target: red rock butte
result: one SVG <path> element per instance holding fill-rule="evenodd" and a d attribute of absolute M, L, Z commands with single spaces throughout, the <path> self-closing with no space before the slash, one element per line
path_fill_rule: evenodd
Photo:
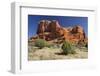
<path fill-rule="evenodd" d="M 65 40 L 70 41 L 72 43 L 77 43 L 78 44 L 83 43 L 87 43 L 88 41 L 88 39 L 85 34 L 84 29 L 80 26 L 82 25 L 76 25 L 73 27 L 62 27 L 59 23 L 58 21 L 54 20 L 51 21 L 47 20 L 42 20 L 38 23 L 37 34 L 37 35 L 30 38 L 31 41 L 35 41 L 34 40 L 39 38 L 44 39 L 47 41 L 55 42 L 58 43 L 62 43 L 64 39 Z"/>

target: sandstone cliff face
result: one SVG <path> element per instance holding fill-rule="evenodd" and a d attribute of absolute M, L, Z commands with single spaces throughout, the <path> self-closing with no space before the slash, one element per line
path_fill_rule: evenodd
<path fill-rule="evenodd" d="M 87 43 L 87 38 L 85 34 L 84 29 L 79 25 L 77 25 L 73 27 L 67 28 L 60 26 L 59 22 L 55 20 L 51 21 L 45 20 L 41 20 L 38 25 L 37 34 L 37 36 L 33 36 L 31 39 L 31 40 L 34 39 L 32 40 L 39 38 L 40 38 L 44 39 L 48 41 L 52 41 L 56 39 L 58 43 L 60 43 L 64 40 L 70 41 L 70 42 L 79 44 L 80 43 Z"/>

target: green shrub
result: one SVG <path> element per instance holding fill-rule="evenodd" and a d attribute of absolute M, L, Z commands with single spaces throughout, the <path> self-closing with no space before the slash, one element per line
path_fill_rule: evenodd
<path fill-rule="evenodd" d="M 86 43 L 85 47 L 88 48 L 88 43 Z"/>
<path fill-rule="evenodd" d="M 43 39 L 36 39 L 35 42 L 35 46 L 40 48 L 41 49 L 44 47 L 46 47 L 46 41 Z"/>
<path fill-rule="evenodd" d="M 76 53 L 73 48 L 73 47 L 68 41 L 64 41 L 61 48 L 62 48 L 63 52 L 63 54 L 67 55 L 68 54 L 75 54 Z"/>

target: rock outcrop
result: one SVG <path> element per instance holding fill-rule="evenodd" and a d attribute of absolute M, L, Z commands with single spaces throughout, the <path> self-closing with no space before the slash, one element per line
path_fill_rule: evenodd
<path fill-rule="evenodd" d="M 79 44 L 82 43 L 87 43 L 87 38 L 85 34 L 84 29 L 79 25 L 77 25 L 73 27 L 62 27 L 59 23 L 59 22 L 55 20 L 51 21 L 47 20 L 41 20 L 38 25 L 37 34 L 37 36 L 34 36 L 29 39 L 33 40 L 39 38 L 44 39 L 48 41 L 55 41 L 55 39 L 57 43 L 62 43 L 63 40 L 71 41 L 70 42 Z"/>

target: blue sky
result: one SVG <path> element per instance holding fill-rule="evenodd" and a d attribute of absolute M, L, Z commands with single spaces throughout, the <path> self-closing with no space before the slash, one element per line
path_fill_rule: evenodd
<path fill-rule="evenodd" d="M 57 20 L 61 26 L 65 27 L 69 27 L 72 26 L 72 27 L 76 25 L 81 25 L 83 28 L 87 36 L 88 34 L 88 17 L 83 17 L 69 16 L 54 16 L 40 15 L 28 15 L 28 38 L 32 37 L 32 36 L 36 35 L 36 33 L 38 26 L 38 22 L 41 20 Z"/>

